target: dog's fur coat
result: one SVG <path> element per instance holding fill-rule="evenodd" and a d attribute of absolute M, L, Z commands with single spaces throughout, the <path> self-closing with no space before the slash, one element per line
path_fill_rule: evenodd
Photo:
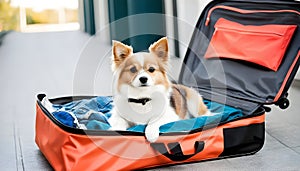
<path fill-rule="evenodd" d="M 208 110 L 203 101 L 201 96 L 195 90 L 179 84 L 172 84 L 167 77 L 167 69 L 169 57 L 167 38 L 162 38 L 149 47 L 149 53 L 144 52 L 134 53 L 132 47 L 117 41 L 113 41 L 113 60 L 114 82 L 114 106 L 111 117 L 109 119 L 111 126 L 111 130 L 125 130 L 131 126 L 138 124 L 146 124 L 145 135 L 149 142 L 155 142 L 159 136 L 159 127 L 164 124 L 186 118 L 189 113 L 196 117 L 200 115 L 207 114 Z"/>

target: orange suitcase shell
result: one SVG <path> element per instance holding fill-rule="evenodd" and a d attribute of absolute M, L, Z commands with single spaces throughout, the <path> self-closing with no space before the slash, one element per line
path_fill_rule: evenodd
<path fill-rule="evenodd" d="M 252 154 L 260 150 L 264 143 L 265 113 L 262 107 L 253 116 L 226 123 L 220 123 L 218 126 L 212 125 L 206 129 L 195 130 L 187 133 L 167 133 L 160 135 L 159 139 L 154 143 L 150 143 L 145 139 L 145 135 L 141 133 L 126 131 L 120 131 L 116 132 L 112 131 L 86 130 L 82 130 L 65 126 L 58 121 L 42 106 L 41 101 L 45 95 L 41 94 L 37 96 L 36 114 L 36 143 L 51 165 L 56 170 L 131 170 L 190 162 L 233 156 Z M 88 97 L 66 97 L 50 100 L 54 103 L 65 103 L 70 101 L 70 99 L 79 99 Z"/>

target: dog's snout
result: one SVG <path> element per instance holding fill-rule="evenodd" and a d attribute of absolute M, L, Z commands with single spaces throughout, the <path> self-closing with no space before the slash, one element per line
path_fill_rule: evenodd
<path fill-rule="evenodd" d="M 143 84 L 147 83 L 148 79 L 147 77 L 140 77 L 139 79 L 142 84 Z"/>

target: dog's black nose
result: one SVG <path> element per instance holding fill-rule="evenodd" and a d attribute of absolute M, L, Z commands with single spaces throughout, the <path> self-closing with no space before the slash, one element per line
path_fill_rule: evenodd
<path fill-rule="evenodd" d="M 140 77 L 139 79 L 142 84 L 148 83 L 147 82 L 148 78 L 146 77 Z"/>

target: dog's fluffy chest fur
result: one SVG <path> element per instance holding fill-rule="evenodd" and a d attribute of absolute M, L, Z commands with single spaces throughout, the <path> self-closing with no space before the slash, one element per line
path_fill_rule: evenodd
<path fill-rule="evenodd" d="M 128 94 L 124 95 L 125 94 L 119 94 L 114 97 L 115 112 L 119 115 L 126 120 L 132 124 L 129 125 L 143 124 L 147 124 L 161 118 L 163 115 L 168 114 L 170 118 L 162 123 L 166 123 L 174 121 L 179 120 L 179 116 L 176 113 L 173 106 L 172 107 L 171 102 L 174 101 L 172 94 L 172 89 L 166 92 L 164 92 L 162 87 L 158 86 L 149 89 L 145 88 L 139 89 L 128 87 L 127 86 Z M 143 99 L 147 99 L 144 102 Z M 171 100 L 172 97 L 172 101 Z"/>

